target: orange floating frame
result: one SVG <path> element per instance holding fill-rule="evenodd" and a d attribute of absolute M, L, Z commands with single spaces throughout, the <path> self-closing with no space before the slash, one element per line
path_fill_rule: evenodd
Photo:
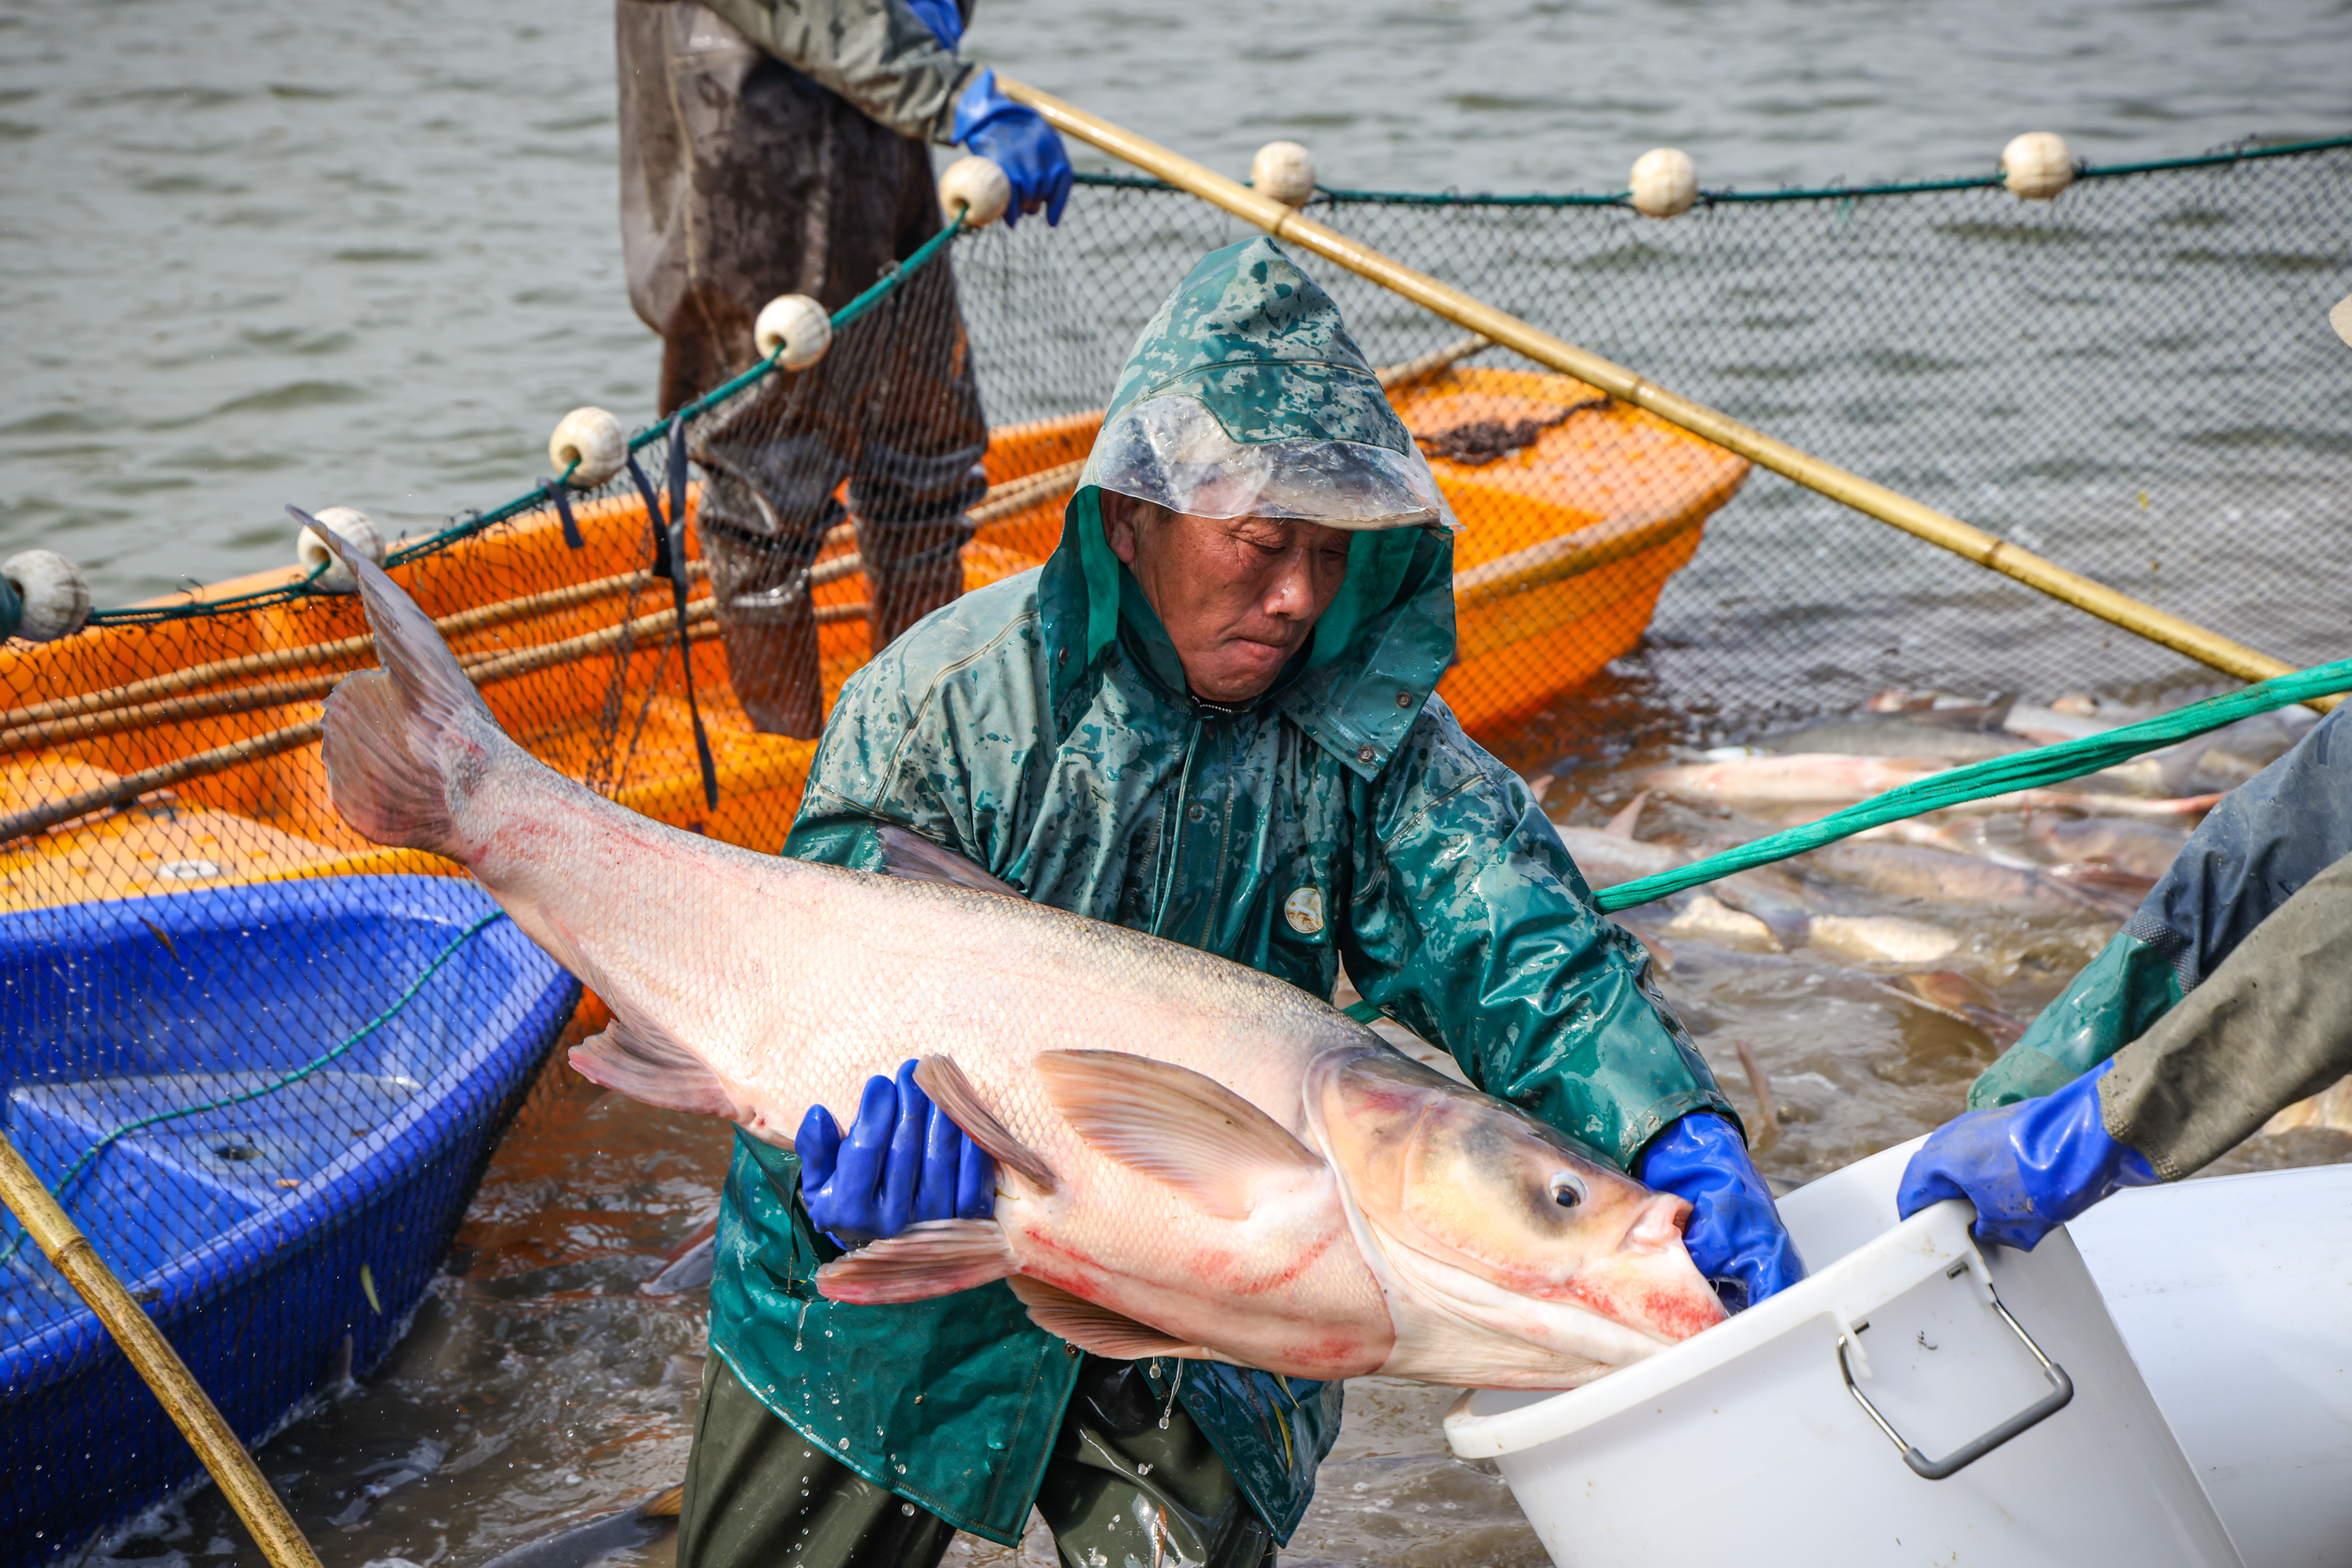
<path fill-rule="evenodd" d="M 1483 464 L 1433 458 L 1432 466 L 1464 526 L 1454 553 L 1459 657 L 1439 690 L 1472 731 L 1496 732 L 1582 683 L 1638 644 L 1665 583 L 1696 551 L 1706 521 L 1745 481 L 1748 461 L 1555 374 L 1455 366 L 1391 394 L 1418 437 L 1468 426 L 1518 447 Z M 646 815 L 767 853 L 780 849 L 806 778 L 814 743 L 755 733 L 731 694 L 723 650 L 706 612 L 688 638 L 696 688 L 719 773 L 719 806 L 705 806 L 687 705 L 674 679 L 646 694 L 659 660 L 677 658 L 674 632 L 490 681 L 485 700 L 547 763 Z M 341 822 L 330 805 L 315 742 L 217 771 L 0 848 L 0 909 L 21 909 L 231 882 L 382 871 L 456 872 L 449 860 L 370 844 Z M 317 720 L 317 695 L 235 712 L 200 714 L 69 739 L 24 727 L 64 700 L 175 671 L 272 653 L 295 668 L 205 682 L 205 690 L 364 667 L 365 655 L 304 660 L 299 652 L 365 633 L 357 601 L 343 597 L 84 633 L 58 643 L 0 651 L 0 676 L 21 705 L 1 716 L 0 814 L 23 811 L 211 748 Z M 668 584 L 638 581 L 646 514 L 635 496 L 575 506 L 584 548 L 568 550 L 552 511 L 533 514 L 398 569 L 401 584 L 436 619 L 481 609 L 485 580 L 518 600 L 604 579 L 607 591 L 453 636 L 460 658 L 515 654 L 669 609 Z M 986 523 L 966 553 L 966 591 L 1039 564 L 1059 541 L 1065 493 Z M 1038 473 L 1086 455 L 1099 412 L 996 428 L 985 461 L 992 485 Z M 814 590 L 838 617 L 819 629 L 827 700 L 868 657 L 862 578 L 853 572 Z M 292 581 L 292 568 L 215 585 L 201 596 L 218 599 Z M 619 689 L 644 710 L 616 727 L 606 706 Z M 698 486 L 688 486 L 688 558 Z M 819 563 L 849 553 L 835 543 Z"/>

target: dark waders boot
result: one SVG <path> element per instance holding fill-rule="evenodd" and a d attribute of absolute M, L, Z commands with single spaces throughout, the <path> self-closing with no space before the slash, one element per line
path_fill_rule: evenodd
<path fill-rule="evenodd" d="M 1163 1409 L 1131 1364 L 1088 1356 L 1064 1421 L 1036 1501 L 1067 1568 L 1261 1568 L 1275 1562 L 1276 1543 L 1205 1437 L 1181 1405 Z M 852 1473 L 809 1445 L 756 1399 L 716 1354 L 708 1362 L 687 1479 L 677 1563 L 687 1568 L 929 1568 L 946 1552 L 955 1531 L 944 1520 Z"/>
<path fill-rule="evenodd" d="M 856 522 L 857 538 L 870 595 L 868 626 L 872 651 L 877 654 L 922 617 L 959 596 L 963 590 L 962 550 L 972 531 L 968 521 L 960 513 L 946 522 L 878 525 L 861 516 Z"/>

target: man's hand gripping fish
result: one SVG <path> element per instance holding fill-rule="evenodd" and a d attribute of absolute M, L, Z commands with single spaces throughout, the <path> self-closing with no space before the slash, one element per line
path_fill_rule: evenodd
<path fill-rule="evenodd" d="M 1207 1357 L 1317 1380 L 1375 1373 L 1471 1386 L 1570 1388 L 1698 1332 L 1725 1315 L 1684 1248 L 1687 1202 L 1645 1190 L 1523 1112 L 1418 1065 L 1324 1002 L 1265 974 L 1192 949 L 1039 905 L 913 834 L 893 834 L 894 877 L 794 862 L 727 846 L 635 815 L 541 763 L 504 733 L 427 617 L 382 571 L 327 539 L 358 581 L 384 668 L 348 677 L 326 702 L 324 758 L 336 809 L 368 838 L 457 858 L 534 940 L 606 1002 L 616 1022 L 570 1056 L 583 1075 L 648 1103 L 719 1116 L 781 1147 L 812 1104 L 856 1104 L 866 1080 L 921 1052 L 920 1084 L 1001 1167 L 993 1219 L 934 1221 L 837 1258 L 816 1277 L 827 1298 L 857 1304 L 914 1300 L 1006 1279 L 1041 1328 L 1111 1357 Z"/>

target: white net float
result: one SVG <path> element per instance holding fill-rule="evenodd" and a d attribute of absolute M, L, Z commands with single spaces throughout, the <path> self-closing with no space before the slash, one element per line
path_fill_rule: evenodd
<path fill-rule="evenodd" d="M 776 358 L 781 368 L 798 371 L 820 361 L 829 349 L 832 332 L 829 315 L 816 300 L 801 293 L 778 296 L 762 307 L 754 325 L 756 349 L 763 358 Z"/>
<path fill-rule="evenodd" d="M 938 191 L 943 216 L 953 221 L 960 207 L 963 209 L 963 227 L 978 229 L 1002 218 L 1012 199 L 1011 182 L 1001 166 L 983 157 L 970 154 L 950 163 L 940 175 Z"/>
<path fill-rule="evenodd" d="M 1258 194 L 1267 195 L 1294 208 L 1303 208 L 1312 198 L 1316 186 L 1316 170 L 1312 155 L 1305 146 L 1291 141 L 1276 141 L 1260 147 L 1252 163 L 1252 184 Z"/>
<path fill-rule="evenodd" d="M 367 514 L 350 507 L 331 507 L 316 513 L 316 521 L 381 567 L 386 556 L 386 544 L 377 525 Z M 325 565 L 311 584 L 321 591 L 346 594 L 357 591 L 357 583 L 348 568 L 331 556 L 326 545 L 307 527 L 298 527 L 297 562 L 306 572 Z"/>
<path fill-rule="evenodd" d="M 70 635 L 81 628 L 92 607 L 87 579 L 77 563 L 53 551 L 37 549 L 19 552 L 0 564 L 0 578 L 5 579 L 19 599 L 19 617 L 12 635 L 29 642 L 49 642 Z"/>
<path fill-rule="evenodd" d="M 2338 337 L 2348 345 L 2352 345 L 2352 295 L 2348 295 L 2331 309 L 2328 319 Z"/>
<path fill-rule="evenodd" d="M 1685 153 L 1675 148 L 1657 148 L 1644 153 L 1632 166 L 1628 187 L 1633 206 L 1647 216 L 1668 219 L 1688 210 L 1696 202 L 1697 188 L 1695 163 Z"/>
<path fill-rule="evenodd" d="M 585 489 L 602 484 L 621 470 L 628 456 L 626 435 L 615 416 L 599 407 L 585 406 L 573 409 L 559 422 L 550 438 L 548 455 L 559 477 L 570 470 L 569 485 Z"/>
<path fill-rule="evenodd" d="M 2047 200 L 2054 197 L 2071 184 L 2075 174 L 2073 155 L 2063 137 L 2051 132 L 2026 132 L 2014 138 L 2005 146 L 2000 162 L 2004 186 L 2021 199 Z"/>

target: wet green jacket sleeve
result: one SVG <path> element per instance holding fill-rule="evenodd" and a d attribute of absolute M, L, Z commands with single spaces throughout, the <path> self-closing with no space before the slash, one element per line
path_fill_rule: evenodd
<path fill-rule="evenodd" d="M 2099 1084 L 2103 1120 L 2109 1134 L 2141 1152 L 2160 1176 L 2175 1181 L 2202 1167 L 2255 1131 L 2272 1114 L 2352 1073 L 2352 856 L 2320 872 L 2247 936 L 2216 971 L 2145 1034 L 2116 1053 L 2114 1068 Z"/>
<path fill-rule="evenodd" d="M 1364 997 L 1455 1058 L 1472 1081 L 1630 1168 L 1644 1145 L 1677 1117 L 1710 1110 L 1738 1121 L 1696 1049 L 1649 981 L 1646 955 L 1634 938 L 1593 910 L 1589 889 L 1520 779 L 1466 737 L 1442 700 L 1433 698 L 1396 756 L 1370 788 L 1340 938 L 1343 962 Z"/>
<path fill-rule="evenodd" d="M 955 100 L 983 67 L 962 60 L 944 47 L 913 11 L 897 0 L 701 0 L 764 50 L 858 108 L 873 120 L 909 138 L 950 145 Z"/>
<path fill-rule="evenodd" d="M 2225 964 L 2236 948 L 2319 874 L 2352 851 L 2352 704 L 2323 718 L 2294 748 L 2226 798 L 2200 826 L 2126 927 L 2033 1023 L 2024 1035 L 1971 1085 L 1969 1109 L 1998 1107 L 2055 1091 L 2143 1035 Z"/>

